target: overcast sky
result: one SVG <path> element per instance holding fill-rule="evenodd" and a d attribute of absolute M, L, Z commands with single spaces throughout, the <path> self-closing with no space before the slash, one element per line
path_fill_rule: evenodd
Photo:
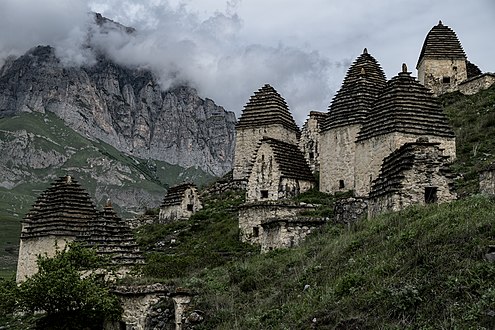
<path fill-rule="evenodd" d="M 382 64 L 388 79 L 398 73 L 404 61 L 416 76 L 415 65 L 425 37 L 429 30 L 441 20 L 456 32 L 469 59 L 484 71 L 495 71 L 495 0 L 373 0 L 298 0 L 88 0 L 0 0 L 0 63 L 7 55 L 20 55 L 30 48 L 39 44 L 53 45 L 66 65 L 90 64 L 94 58 L 82 46 L 86 41 L 87 30 L 92 28 L 87 12 L 96 11 L 109 18 L 138 30 L 131 38 L 117 31 L 108 33 L 94 32 L 93 44 L 105 50 L 110 57 L 122 64 L 148 68 L 154 71 L 164 88 L 186 81 L 198 89 L 201 96 L 210 98 L 220 105 L 239 114 L 253 92 L 267 82 L 275 87 L 286 100 L 298 123 L 302 124 L 310 110 L 326 111 L 333 95 L 340 85 L 347 68 L 365 47 Z"/>

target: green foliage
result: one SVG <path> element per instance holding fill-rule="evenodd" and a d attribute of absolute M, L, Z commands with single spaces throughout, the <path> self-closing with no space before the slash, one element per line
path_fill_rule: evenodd
<path fill-rule="evenodd" d="M 31 315 L 40 312 L 44 312 L 43 316 L 37 321 L 37 327 L 55 329 L 79 328 L 94 329 L 101 328 L 103 321 L 107 319 L 117 319 L 122 312 L 118 298 L 110 293 L 103 278 L 95 273 L 102 261 L 96 254 L 94 250 L 87 249 L 73 243 L 69 248 L 62 251 L 58 251 L 54 258 L 42 257 L 38 259 L 39 271 L 20 285 L 17 292 L 13 292 L 12 296 L 17 296 L 17 308 Z M 90 272 L 82 277 L 84 272 Z"/>
<path fill-rule="evenodd" d="M 447 115 L 456 135 L 456 146 L 457 159 L 453 166 L 453 171 L 461 175 L 456 185 L 458 192 L 461 196 L 465 196 L 478 192 L 478 173 L 488 164 L 495 161 L 495 115 L 495 85 L 487 90 L 482 91 L 474 95 L 466 96 L 458 92 L 446 94 L 440 97 L 446 115 Z"/>
<path fill-rule="evenodd" d="M 349 230 L 339 226 L 327 225 L 321 232 L 311 235 L 301 246 L 288 250 L 273 251 L 263 255 L 255 255 L 211 269 L 201 271 L 180 280 L 183 284 L 200 292 L 198 305 L 208 316 L 202 329 L 246 329 L 262 327 L 268 329 L 305 329 L 312 328 L 339 329 L 353 328 L 366 329 L 396 328 L 421 329 L 493 329 L 495 325 L 495 306 L 494 301 L 495 265 L 483 259 L 489 245 L 494 244 L 495 230 L 493 219 L 495 200 L 480 196 L 441 205 L 418 206 L 358 223 Z"/>
<path fill-rule="evenodd" d="M 166 224 L 154 224 L 141 227 L 136 233 L 138 242 L 146 252 L 146 263 L 143 267 L 144 276 L 151 278 L 171 279 L 188 275 L 225 264 L 231 260 L 242 259 L 259 250 L 249 245 L 239 241 L 237 214 L 236 207 L 244 202 L 244 193 L 227 192 L 221 195 L 207 197 L 203 202 L 205 208 L 195 213 L 188 221 L 179 221 Z"/>

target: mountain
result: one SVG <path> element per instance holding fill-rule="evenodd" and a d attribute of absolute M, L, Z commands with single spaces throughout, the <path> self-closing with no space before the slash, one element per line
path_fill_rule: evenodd
<path fill-rule="evenodd" d="M 128 68 L 114 63 L 104 56 L 99 54 L 96 65 L 77 67 L 65 67 L 56 56 L 54 48 L 48 46 L 37 46 L 21 57 L 7 61 L 0 71 L 0 117 L 12 116 L 25 112 L 52 112 L 62 119 L 67 125 L 79 133 L 91 139 L 99 139 L 113 146 L 124 153 L 145 159 L 154 159 L 186 167 L 196 166 L 213 175 L 222 175 L 231 169 L 234 144 L 235 115 L 216 105 L 212 100 L 200 98 L 194 88 L 182 86 L 163 91 L 150 71 L 134 68 Z"/>

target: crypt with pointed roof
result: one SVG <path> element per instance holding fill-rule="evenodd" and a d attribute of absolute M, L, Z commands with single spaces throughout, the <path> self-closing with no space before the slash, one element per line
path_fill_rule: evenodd
<path fill-rule="evenodd" d="M 373 56 L 371 56 L 365 48 L 362 54 L 356 59 L 347 72 L 341 88 L 336 94 L 329 108 L 328 115 L 321 128 L 320 136 L 320 191 L 331 193 L 350 190 L 354 188 L 356 142 L 357 135 L 366 119 L 368 112 L 380 91 L 386 83 L 385 75 L 380 65 Z"/>
<path fill-rule="evenodd" d="M 251 162 L 259 142 L 264 136 L 280 140 L 293 144 L 297 144 L 300 136 L 300 131 L 293 118 L 283 97 L 271 86 L 267 84 L 254 93 L 246 105 L 236 126 L 236 140 L 234 160 L 233 176 L 234 180 L 247 180 Z"/>

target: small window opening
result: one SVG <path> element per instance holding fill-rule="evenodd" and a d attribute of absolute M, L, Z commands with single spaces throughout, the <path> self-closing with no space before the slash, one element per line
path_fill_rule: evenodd
<path fill-rule="evenodd" d="M 339 180 L 339 189 L 341 189 L 345 188 L 345 184 L 344 180 Z"/>
<path fill-rule="evenodd" d="M 451 82 L 451 78 L 449 77 L 443 77 L 442 82 L 445 84 L 449 84 Z"/>
<path fill-rule="evenodd" d="M 438 188 L 436 187 L 425 187 L 425 203 L 429 204 L 430 203 L 436 203 L 437 201 L 437 192 Z"/>
<path fill-rule="evenodd" d="M 312 160 L 314 159 L 314 154 L 315 153 L 311 152 L 309 154 L 309 159 Z"/>
<path fill-rule="evenodd" d="M 268 198 L 268 190 L 261 190 L 261 198 Z"/>
<path fill-rule="evenodd" d="M 453 66 L 453 70 L 456 71 L 457 71 L 457 66 Z"/>
<path fill-rule="evenodd" d="M 188 211 L 192 212 L 193 210 L 193 204 L 187 204 L 187 211 Z"/>
<path fill-rule="evenodd" d="M 259 227 L 253 227 L 253 237 L 259 237 Z"/>

